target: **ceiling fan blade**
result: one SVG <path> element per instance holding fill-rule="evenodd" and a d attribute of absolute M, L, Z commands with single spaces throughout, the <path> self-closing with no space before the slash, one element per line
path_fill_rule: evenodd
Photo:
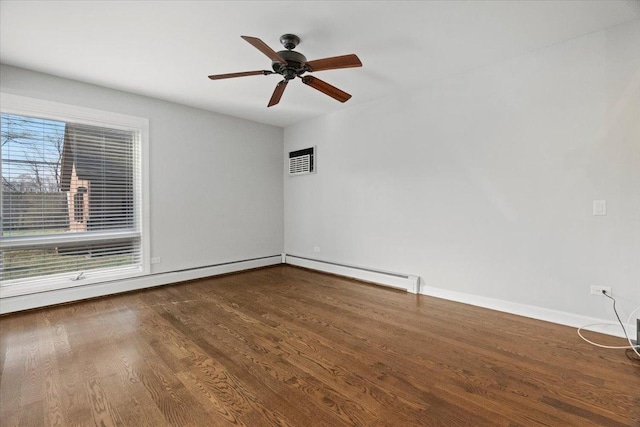
<path fill-rule="evenodd" d="M 258 71 L 253 71 L 233 73 L 213 75 L 209 75 L 208 78 L 212 80 L 224 79 L 231 78 L 248 76 L 259 75 L 265 75 L 274 74 L 274 72 L 266 70 L 256 70 Z"/>
<path fill-rule="evenodd" d="M 351 95 L 313 76 L 303 76 L 302 79 L 303 83 L 343 103 L 350 99 Z"/>
<path fill-rule="evenodd" d="M 310 61 L 306 63 L 306 68 L 311 72 L 327 70 L 344 68 L 361 67 L 362 64 L 357 55 L 353 54 L 346 55 L 326 58 Z"/>
<path fill-rule="evenodd" d="M 277 85 L 268 104 L 268 107 L 278 104 L 282 96 L 288 82 L 287 80 L 281 80 Z"/>
<path fill-rule="evenodd" d="M 258 38 L 247 36 L 240 36 L 245 40 L 259 50 L 273 61 L 279 63 L 286 64 L 286 61 L 276 52 L 260 39 Z"/>

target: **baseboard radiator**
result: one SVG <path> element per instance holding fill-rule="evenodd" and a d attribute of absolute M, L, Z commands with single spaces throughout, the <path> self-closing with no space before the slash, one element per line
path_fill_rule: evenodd
<path fill-rule="evenodd" d="M 282 254 L 221 263 L 212 265 L 158 273 L 126 279 L 111 281 L 52 290 L 43 292 L 6 297 L 0 297 L 0 314 L 6 314 L 19 311 L 103 296 L 186 281 L 274 265 L 279 265 L 282 261 Z"/>
<path fill-rule="evenodd" d="M 364 281 L 404 290 L 415 294 L 419 293 L 419 277 L 413 275 L 383 271 L 369 268 L 344 264 L 330 261 L 314 259 L 288 254 L 283 254 L 283 263 L 307 268 L 347 277 L 358 279 Z"/>

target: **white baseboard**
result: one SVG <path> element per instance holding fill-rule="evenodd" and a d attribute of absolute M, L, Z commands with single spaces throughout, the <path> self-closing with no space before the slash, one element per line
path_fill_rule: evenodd
<path fill-rule="evenodd" d="M 600 323 L 605 325 L 586 328 L 589 330 L 615 336 L 624 337 L 620 327 L 610 320 L 601 319 L 491 298 L 473 295 L 429 286 L 420 286 L 418 276 L 379 271 L 366 268 L 284 254 L 248 260 L 245 260 L 186 270 L 149 275 L 126 280 L 114 281 L 25 295 L 0 298 L 0 314 L 4 314 L 69 302 L 196 279 L 284 263 L 379 284 L 407 291 L 472 305 L 577 328 L 589 324 Z M 626 325 L 628 334 L 633 340 L 636 336 L 636 326 Z"/>
<path fill-rule="evenodd" d="M 282 255 L 272 256 L 226 263 L 203 267 L 172 272 L 155 274 L 128 279 L 74 287 L 25 295 L 14 296 L 0 299 L 0 314 L 6 314 L 19 311 L 75 301 L 102 296 L 174 283 L 224 274 L 282 263 Z"/>
<path fill-rule="evenodd" d="M 283 257 L 285 263 L 298 266 L 361 280 L 395 288 L 405 290 L 411 293 L 417 294 L 419 289 L 419 277 L 405 274 L 381 271 L 368 268 L 337 263 L 328 261 L 313 259 L 287 254 Z"/>
<path fill-rule="evenodd" d="M 625 337 L 618 323 L 609 320 L 601 319 L 554 310 L 540 307 L 517 303 L 486 297 L 479 296 L 432 287 L 424 285 L 420 287 L 420 294 L 426 295 L 499 311 L 535 319 L 578 328 L 586 325 L 597 324 L 601 324 L 596 326 L 585 328 L 588 330 L 619 337 Z M 635 339 L 636 333 L 636 329 L 635 325 L 625 325 L 627 332 L 632 339 Z"/>
<path fill-rule="evenodd" d="M 420 285 L 420 278 L 416 276 L 377 271 L 372 269 L 285 254 L 282 259 L 284 263 L 374 283 L 405 290 L 412 293 L 416 293 L 490 309 L 576 328 L 593 324 L 599 324 L 585 329 L 588 330 L 619 337 L 625 337 L 618 323 L 609 320 L 596 318 L 502 300 Z M 636 336 L 636 328 L 635 323 L 631 325 L 625 325 L 627 332 L 633 340 Z"/>

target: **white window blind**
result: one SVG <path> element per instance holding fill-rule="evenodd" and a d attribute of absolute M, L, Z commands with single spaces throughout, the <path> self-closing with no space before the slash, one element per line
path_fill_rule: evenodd
<path fill-rule="evenodd" d="M 141 218 L 142 195 L 141 188 L 141 130 L 133 128 L 81 123 L 69 120 L 3 112 L 0 121 L 2 139 L 1 168 L 2 175 L 0 237 L 0 278 L 3 287 L 32 287 L 38 284 L 58 283 L 57 287 L 73 286 L 88 281 L 94 281 L 142 270 L 143 253 Z"/>

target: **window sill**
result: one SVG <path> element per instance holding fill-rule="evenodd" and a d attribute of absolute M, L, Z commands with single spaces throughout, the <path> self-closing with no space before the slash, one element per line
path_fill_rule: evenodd
<path fill-rule="evenodd" d="M 121 280 L 130 279 L 143 276 L 146 274 L 142 266 L 131 266 L 115 269 L 91 271 L 81 275 L 81 279 L 75 280 L 79 273 L 72 274 L 68 273 L 34 279 L 32 278 L 3 281 L 2 285 L 0 285 L 0 299 L 58 290 L 70 288 L 111 282 Z"/>

